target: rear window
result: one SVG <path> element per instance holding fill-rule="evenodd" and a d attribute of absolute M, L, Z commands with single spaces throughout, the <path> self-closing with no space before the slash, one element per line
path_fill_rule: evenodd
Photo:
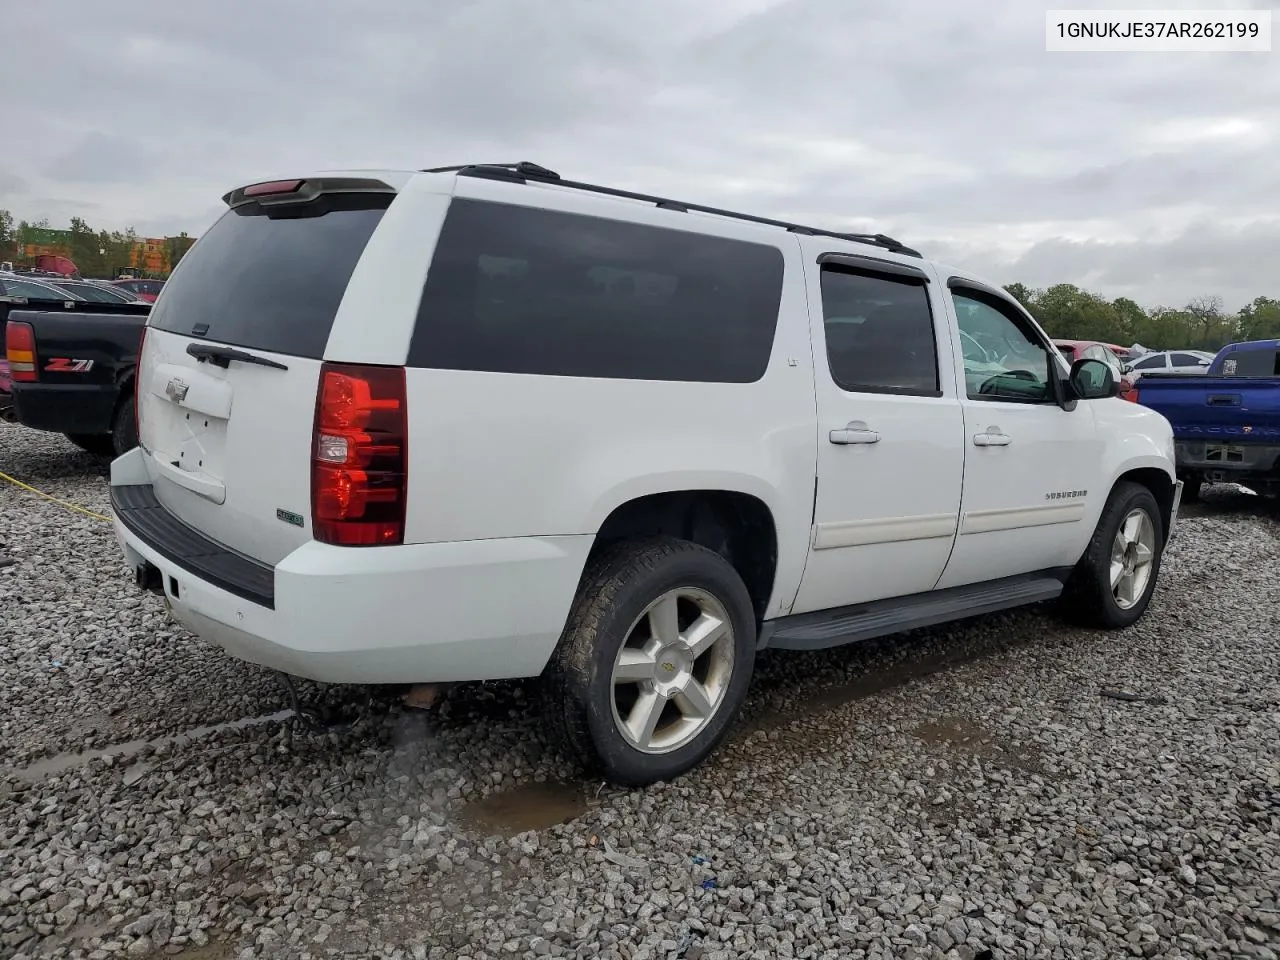
<path fill-rule="evenodd" d="M 182 259 L 165 286 L 164 295 L 151 313 L 150 327 L 225 344 L 318 359 L 322 357 L 341 298 L 358 261 L 385 208 L 386 198 L 353 197 L 349 203 L 333 202 L 322 216 L 267 217 L 256 204 L 230 210 L 206 232 Z M 381 201 L 377 209 L 368 209 L 371 202 Z"/>
<path fill-rule="evenodd" d="M 671 381 L 752 382 L 762 378 L 770 358 L 781 296 L 783 259 L 777 247 L 583 215 L 457 198 L 450 205 L 426 283 L 408 359 L 409 365 L 430 368 L 583 377 Z"/>
<path fill-rule="evenodd" d="M 1224 359 L 1221 372 L 1226 376 L 1251 377 L 1261 377 L 1280 376 L 1280 351 L 1272 349 L 1255 349 L 1230 352 Z"/>

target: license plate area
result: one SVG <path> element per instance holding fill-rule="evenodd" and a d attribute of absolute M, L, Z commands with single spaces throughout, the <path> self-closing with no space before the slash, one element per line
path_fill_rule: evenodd
<path fill-rule="evenodd" d="M 1242 463 L 1246 460 L 1244 447 L 1240 445 L 1217 443 L 1205 443 L 1205 461 L 1217 463 Z"/>

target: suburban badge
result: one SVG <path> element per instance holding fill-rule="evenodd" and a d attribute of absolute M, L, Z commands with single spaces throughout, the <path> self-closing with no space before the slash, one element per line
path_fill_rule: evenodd
<path fill-rule="evenodd" d="M 304 525 L 304 520 L 301 515 L 281 508 L 277 508 L 276 513 L 277 519 L 285 522 L 300 527 Z"/>

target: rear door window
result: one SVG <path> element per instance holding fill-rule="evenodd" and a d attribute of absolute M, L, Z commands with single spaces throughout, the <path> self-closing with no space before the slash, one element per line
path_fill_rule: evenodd
<path fill-rule="evenodd" d="M 829 368 L 836 384 L 844 391 L 940 396 L 935 334 L 928 293 L 923 281 L 825 265 L 821 271 L 821 287 L 824 315 L 824 327 Z M 961 338 L 970 355 L 983 349 L 967 335 Z"/>
<path fill-rule="evenodd" d="M 1163 369 L 1166 365 L 1166 356 L 1162 354 L 1143 358 L 1132 364 L 1133 370 L 1148 370 Z"/>
<path fill-rule="evenodd" d="M 1227 376 L 1250 377 L 1267 377 L 1280 375 L 1280 351 L 1272 349 L 1237 350 L 1229 354 L 1224 360 L 1222 373 Z"/>
<path fill-rule="evenodd" d="M 322 358 L 340 301 L 356 265 L 383 214 L 387 198 L 357 196 L 331 205 L 321 216 L 267 217 L 256 204 L 227 211 L 183 258 L 165 286 L 165 295 L 152 312 L 149 325 L 169 332 L 247 348 L 316 359 Z"/>
<path fill-rule="evenodd" d="M 596 217 L 461 198 L 452 200 L 428 275 L 407 360 L 412 367 L 561 376 L 671 381 L 751 382 L 762 378 L 771 354 L 781 295 L 784 258 L 774 246 Z"/>

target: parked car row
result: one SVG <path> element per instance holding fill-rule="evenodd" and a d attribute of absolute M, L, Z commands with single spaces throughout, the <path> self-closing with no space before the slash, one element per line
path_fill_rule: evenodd
<path fill-rule="evenodd" d="M 35 299 L 66 299 L 105 303 L 126 303 L 153 302 L 164 281 L 142 280 L 126 280 L 114 281 L 64 278 L 51 274 L 39 276 L 0 272 L 0 296 L 21 297 Z"/>

